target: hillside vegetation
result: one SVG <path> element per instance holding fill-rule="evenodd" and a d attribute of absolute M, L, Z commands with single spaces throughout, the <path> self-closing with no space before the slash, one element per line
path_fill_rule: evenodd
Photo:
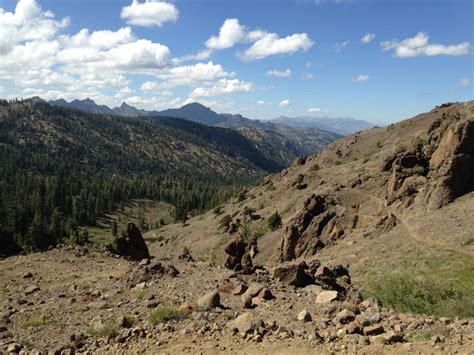
<path fill-rule="evenodd" d="M 251 140 L 235 131 L 216 127 L 207 127 L 197 123 L 180 119 L 163 117 L 143 118 L 133 118 L 93 114 L 28 100 L 16 102 L 1 101 L 0 107 L 0 234 L 3 240 L 14 240 L 19 246 L 35 249 L 43 249 L 76 233 L 78 226 L 93 225 L 102 214 L 113 210 L 119 202 L 131 199 L 142 198 L 171 203 L 175 208 L 175 218 L 180 219 L 189 213 L 206 210 L 225 200 L 237 188 L 256 180 L 263 175 L 283 168 L 282 164 L 266 157 L 264 151 L 258 149 Z"/>

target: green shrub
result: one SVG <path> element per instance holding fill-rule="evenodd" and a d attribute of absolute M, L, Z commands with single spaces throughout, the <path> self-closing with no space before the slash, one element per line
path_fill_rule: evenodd
<path fill-rule="evenodd" d="M 373 279 L 369 284 L 367 295 L 375 297 L 384 305 L 392 308 L 399 312 L 405 312 L 454 317 L 454 316 L 469 317 L 474 317 L 474 299 L 472 296 L 474 289 L 472 283 L 466 283 L 461 280 L 449 279 L 434 274 L 432 275 L 420 273 L 416 274 L 407 272 L 402 274 L 386 274 L 376 279 Z"/>
<path fill-rule="evenodd" d="M 180 319 L 184 317 L 185 313 L 179 309 L 175 307 L 171 306 L 162 306 L 152 311 L 149 317 L 149 322 L 154 325 L 156 325 L 162 322 L 164 322 L 175 319 Z"/>
<path fill-rule="evenodd" d="M 219 222 L 219 226 L 220 228 L 224 228 L 228 229 L 229 226 L 232 221 L 232 217 L 229 215 L 224 215 Z"/>
<path fill-rule="evenodd" d="M 245 216 L 252 217 L 252 215 L 257 211 L 253 208 L 251 208 L 247 206 L 244 207 L 243 215 Z"/>
<path fill-rule="evenodd" d="M 281 216 L 279 214 L 277 210 L 275 213 L 270 216 L 268 220 L 268 224 L 269 228 L 273 231 L 279 228 L 282 224 Z"/>
<path fill-rule="evenodd" d="M 33 318 L 24 322 L 22 325 L 23 328 L 35 328 L 44 326 L 54 323 L 50 320 L 49 320 L 41 318 Z"/>

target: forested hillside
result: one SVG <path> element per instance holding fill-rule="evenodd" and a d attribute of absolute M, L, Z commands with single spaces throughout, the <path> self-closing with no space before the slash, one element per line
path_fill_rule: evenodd
<path fill-rule="evenodd" d="M 265 157 L 261 150 L 257 149 L 252 141 L 235 131 L 216 127 L 209 127 L 193 122 L 172 118 L 132 118 L 93 114 L 28 100 L 11 102 L 1 101 L 0 106 L 0 237 L 2 241 L 13 240 L 24 248 L 42 249 L 70 237 L 79 238 L 77 227 L 83 225 L 94 225 L 101 214 L 113 210 L 115 203 L 132 198 L 144 198 L 169 202 L 176 207 L 175 218 L 180 219 L 187 214 L 211 208 L 228 197 L 238 188 L 269 172 L 277 171 L 282 165 Z"/>

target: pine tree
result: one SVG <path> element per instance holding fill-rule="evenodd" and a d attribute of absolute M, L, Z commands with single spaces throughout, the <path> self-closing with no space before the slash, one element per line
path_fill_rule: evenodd
<path fill-rule="evenodd" d="M 117 225 L 116 220 L 114 220 L 112 226 L 112 235 L 115 237 L 117 237 L 118 233 L 118 229 Z"/>

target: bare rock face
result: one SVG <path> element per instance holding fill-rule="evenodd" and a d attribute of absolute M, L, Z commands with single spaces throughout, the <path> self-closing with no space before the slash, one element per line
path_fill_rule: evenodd
<path fill-rule="evenodd" d="M 129 222 L 127 226 L 127 230 L 125 234 L 121 236 L 116 238 L 114 247 L 112 251 L 122 256 L 127 257 L 131 259 L 136 261 L 150 258 L 149 251 L 139 229 L 133 223 Z"/>
<path fill-rule="evenodd" d="M 397 152 L 386 160 L 384 164 L 383 170 L 392 172 L 387 184 L 386 201 L 388 206 L 398 200 L 404 200 L 406 204 L 411 204 L 420 187 L 426 185 L 426 176 L 428 172 L 428 159 L 422 151 L 422 145 L 414 145 L 414 146 Z"/>
<path fill-rule="evenodd" d="M 338 208 L 335 200 L 328 197 L 313 195 L 307 199 L 302 210 L 289 223 L 284 230 L 280 246 L 276 253 L 276 259 L 279 261 L 290 261 L 303 256 L 311 256 L 321 249 L 329 242 L 338 238 L 344 234 L 344 229 L 338 224 L 338 217 L 342 216 L 343 211 Z"/>
<path fill-rule="evenodd" d="M 431 144 L 429 148 L 432 152 L 429 164 L 430 171 L 429 175 L 430 183 L 426 195 L 428 208 L 433 209 L 439 208 L 452 201 L 456 198 L 474 190 L 474 120 L 462 119 L 458 116 L 453 115 L 445 118 L 441 122 L 435 121 L 430 129 L 429 143 Z"/>
<path fill-rule="evenodd" d="M 413 141 L 410 147 L 400 149 L 384 161 L 382 170 L 392 172 L 387 183 L 386 202 L 389 205 L 400 201 L 405 207 L 413 203 L 415 197 L 420 196 L 428 209 L 437 209 L 449 203 L 459 197 L 474 190 L 474 122 L 472 113 L 465 114 L 445 112 L 440 118 L 434 121 L 428 131 L 428 137 L 426 141 L 418 137 Z"/>

